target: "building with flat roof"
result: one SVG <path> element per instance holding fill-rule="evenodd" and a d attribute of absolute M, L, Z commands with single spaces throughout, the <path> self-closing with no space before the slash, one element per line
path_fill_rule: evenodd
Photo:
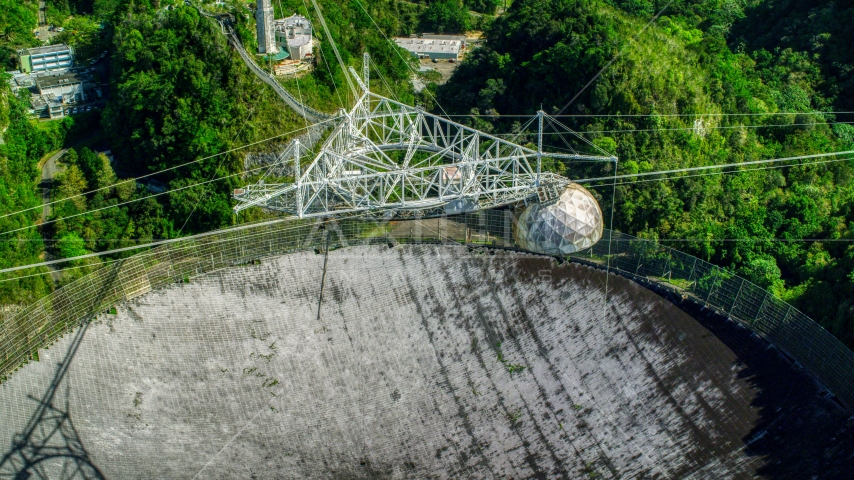
<path fill-rule="evenodd" d="M 19 50 L 19 56 L 20 70 L 25 73 L 50 71 L 62 69 L 67 69 L 73 66 L 73 61 L 74 57 L 72 48 L 64 44 L 58 44 L 41 47 Z"/>
<path fill-rule="evenodd" d="M 309 20 L 305 17 L 298 14 L 295 14 L 290 17 L 276 20 L 274 24 L 275 34 L 275 39 L 277 47 L 288 52 L 290 58 L 294 60 L 301 60 L 311 55 L 313 47 L 312 26 Z"/>
<path fill-rule="evenodd" d="M 422 34 L 417 37 L 424 39 L 449 40 L 454 40 L 462 42 L 464 48 L 466 43 L 467 37 L 464 35 L 449 35 L 427 34 Z"/>
<path fill-rule="evenodd" d="M 62 103 L 55 95 L 51 94 L 45 95 L 36 95 L 31 98 L 31 102 L 34 115 L 44 118 L 56 119 L 64 117 L 64 112 Z"/>
<path fill-rule="evenodd" d="M 35 85 L 34 80 L 34 76 L 29 74 L 23 73 L 19 71 L 11 72 L 11 77 L 9 80 L 9 84 L 13 93 L 17 93 L 18 89 L 32 89 Z"/>
<path fill-rule="evenodd" d="M 39 94 L 44 95 L 53 94 L 63 103 L 72 103 L 86 101 L 87 97 L 85 91 L 89 85 L 89 77 L 78 73 L 63 73 L 59 74 L 37 76 L 34 78 L 36 87 Z"/>
<path fill-rule="evenodd" d="M 409 38 L 395 37 L 395 42 L 398 46 L 405 49 L 418 58 L 442 59 L 451 60 L 449 59 L 458 60 L 460 51 L 463 47 L 463 42 L 459 40 L 426 38 Z"/>

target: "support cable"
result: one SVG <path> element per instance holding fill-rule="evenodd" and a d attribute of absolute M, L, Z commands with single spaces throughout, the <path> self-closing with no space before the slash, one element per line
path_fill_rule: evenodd
<path fill-rule="evenodd" d="M 164 244 L 178 242 L 182 240 L 191 240 L 205 237 L 217 231 L 189 236 L 167 239 L 162 239 L 152 242 L 100 252 L 95 252 L 78 257 L 50 261 L 44 265 L 40 263 L 22 267 L 13 267 L 7 271 L 22 270 L 47 266 L 51 264 L 84 260 L 90 258 L 115 254 L 138 249 L 152 248 Z M 107 266 L 113 263 L 125 260 L 125 258 L 114 259 L 95 264 L 80 265 L 22 276 L 9 278 L 0 281 L 2 283 L 42 275 L 49 275 L 53 273 L 89 267 Z M 229 232 L 257 226 L 266 226 L 293 220 L 293 218 L 284 218 L 271 221 L 267 220 L 240 225 L 220 232 Z M 133 255 L 139 258 L 155 255 L 156 251 L 149 251 Z M 282 233 L 301 228 L 301 225 L 294 225 L 281 229 Z M 267 235 L 265 231 L 243 237 L 249 241 L 255 236 Z M 210 243 L 215 244 L 231 241 L 226 238 Z M 353 218 L 360 218 L 364 215 L 350 217 Z"/>
<path fill-rule="evenodd" d="M 363 5 L 360 0 L 356 0 L 356 2 L 360 7 L 364 13 L 368 16 L 375 27 L 381 34 L 392 46 L 392 48 L 398 56 L 413 73 L 417 75 L 417 72 L 412 67 L 408 61 L 402 57 L 396 44 L 389 39 L 384 32 L 378 25 L 372 16 Z M 447 113 L 439 103 L 435 96 L 428 89 L 424 89 L 447 118 Z"/>
<path fill-rule="evenodd" d="M 646 25 L 631 38 L 629 42 L 625 43 L 619 50 L 615 56 L 604 66 L 599 71 L 591 80 L 587 82 L 584 86 L 575 96 L 571 98 L 569 102 L 556 113 L 560 114 L 565 110 L 597 79 L 617 60 L 621 57 L 626 47 L 643 33 L 650 25 L 656 21 L 673 2 L 675 0 L 669 0 L 667 4 L 654 16 L 650 20 Z"/>
<path fill-rule="evenodd" d="M 656 117 L 716 117 L 739 116 L 766 116 L 789 115 L 831 115 L 854 114 L 854 111 L 810 111 L 806 112 L 776 112 L 754 113 L 694 113 L 672 114 L 560 114 L 550 115 L 551 117 L 566 118 L 633 118 Z M 492 117 L 497 115 L 481 114 L 454 114 L 445 116 L 452 117 Z M 501 117 L 530 117 L 532 114 L 500 114 Z"/>
<path fill-rule="evenodd" d="M 660 178 L 647 179 L 634 181 L 622 182 L 617 183 L 617 185 L 630 185 L 640 183 L 674 180 L 717 175 L 726 175 L 778 169 L 794 167 L 807 167 L 816 165 L 840 162 L 854 160 L 851 156 L 846 158 L 794 164 L 766 167 L 738 170 L 727 172 L 713 172 L 690 175 L 675 176 Z M 610 184 L 587 185 L 586 188 L 597 188 L 610 185 Z M 575 182 L 578 183 L 583 182 L 583 180 Z"/>
<path fill-rule="evenodd" d="M 298 96 L 300 104 L 305 105 L 301 94 L 301 90 L 299 85 L 299 81 L 296 73 L 294 73 L 294 78 L 296 81 L 298 92 Z M 308 124 L 308 120 L 304 115 L 303 117 L 306 129 L 309 130 L 310 126 Z M 281 14 L 284 15 L 284 10 L 282 7 L 281 0 L 278 0 L 278 2 Z M 275 36 L 275 31 L 274 34 Z"/>
<path fill-rule="evenodd" d="M 35 224 L 7 231 L 0 232 L 0 235 L 4 235 L 41 226 L 54 223 L 60 220 L 64 220 L 118 207 L 144 200 L 195 187 L 208 184 L 251 172 L 265 169 L 268 166 L 262 166 L 256 168 L 218 178 L 200 182 L 172 189 L 166 191 L 108 206 L 99 208 L 94 210 L 90 210 L 44 222 L 40 224 Z"/>
<path fill-rule="evenodd" d="M 610 264 L 612 248 L 614 215 L 615 205 L 616 182 L 618 165 L 618 159 L 614 158 L 614 173 L 612 187 L 612 195 L 611 210 L 609 232 L 608 248 L 606 270 L 606 274 L 604 290 L 603 307 L 603 322 L 607 314 L 608 286 L 609 282 Z"/>
<path fill-rule="evenodd" d="M 354 97 L 354 101 L 357 101 L 360 97 L 352 81 L 347 73 L 347 65 L 344 63 L 329 29 L 326 23 L 320 8 L 316 0 L 311 0 L 312 3 L 326 35 L 336 57 L 342 69 L 342 72 Z"/>
<path fill-rule="evenodd" d="M 726 164 L 692 167 L 677 169 L 631 174 L 627 174 L 615 176 L 601 177 L 578 180 L 575 183 L 585 183 L 589 182 L 615 179 L 644 177 L 658 175 L 715 169 L 764 164 L 824 157 L 846 155 L 853 155 L 854 151 L 837 152 L 796 156 L 790 157 L 760 160 Z"/>
<path fill-rule="evenodd" d="M 139 245 L 125 247 L 99 252 L 95 252 L 74 257 L 64 258 L 52 260 L 26 265 L 0 269 L 0 274 L 23 270 L 45 266 L 82 260 L 120 253 L 140 249 L 154 247 L 191 240 L 204 238 L 212 236 L 238 232 L 249 229 L 259 227 L 270 226 L 286 222 L 297 220 L 298 218 L 291 216 L 240 225 L 225 229 L 211 231 L 193 235 L 160 240 Z M 345 217 L 349 219 L 357 219 L 365 217 L 368 213 L 361 213 Z M 227 237 L 212 243 L 218 243 L 231 241 L 231 237 Z M 293 229 L 300 228 L 300 225 L 294 225 Z M 155 253 L 138 254 L 141 255 L 147 255 Z M 193 248 L 189 246 L 186 248 Z"/>
<path fill-rule="evenodd" d="M 325 247 L 323 267 L 319 295 L 317 314 L 316 320 L 319 325 L 321 321 L 321 312 L 325 282 L 326 275 L 327 271 L 329 252 L 329 241 L 330 233 L 328 229 L 326 229 L 325 242 Z"/>
<path fill-rule="evenodd" d="M 569 144 L 566 139 L 564 134 L 560 134 L 563 132 L 558 132 L 557 129 L 552 120 L 547 118 L 549 123 L 555 131 L 550 133 L 555 134 L 564 144 L 567 147 L 568 151 L 574 154 L 579 154 L 579 152 Z M 548 134 L 547 132 L 543 132 L 542 135 Z M 582 136 L 578 138 L 583 138 Z M 571 132 L 574 133 L 576 132 Z"/>
<path fill-rule="evenodd" d="M 389 92 L 394 98 L 396 101 L 400 102 L 400 100 L 393 89 L 391 87 L 382 74 L 378 66 L 375 62 L 370 62 L 374 68 L 381 80 Z"/>
<path fill-rule="evenodd" d="M 346 110 L 345 102 L 343 101 L 336 83 L 335 83 L 333 74 L 326 58 L 323 54 L 322 49 L 318 48 L 318 50 L 326 68 L 333 86 L 335 93 L 339 100 L 339 104 L 341 105 L 341 109 Z M 304 6 L 306 10 L 306 16 L 308 16 L 310 10 L 306 1 L 307 0 L 302 0 Z M 314 32 L 314 29 L 311 31 Z"/>
<path fill-rule="evenodd" d="M 514 136 L 507 141 L 513 143 L 517 143 L 518 139 L 521 135 L 526 134 L 526 129 L 538 118 L 535 114 L 534 116 L 530 116 L 529 120 L 523 125 L 520 128 L 518 132 L 514 134 L 513 133 L 505 134 Z"/>
<path fill-rule="evenodd" d="M 847 121 L 843 122 L 809 123 L 785 124 L 749 125 L 705 126 L 705 130 L 720 130 L 749 128 L 778 128 L 802 126 L 812 126 L 844 124 L 854 124 L 854 121 Z M 685 131 L 695 130 L 695 127 L 675 127 L 671 128 L 639 129 L 609 130 L 581 131 L 572 131 L 579 135 L 593 135 L 605 133 L 622 133 L 645 132 Z M 514 135 L 511 133 L 493 134 L 497 136 L 505 136 Z M 561 134 L 558 132 L 548 133 L 550 135 Z"/>
<path fill-rule="evenodd" d="M 607 152 L 603 149 L 595 144 L 591 141 L 581 136 L 576 132 L 556 119 L 551 119 L 551 121 L 555 123 L 577 137 L 590 146 L 607 156 L 613 156 L 613 153 Z"/>
<path fill-rule="evenodd" d="M 181 234 L 189 221 L 201 203 L 201 201 L 207 197 L 203 191 L 203 195 L 198 199 L 189 215 L 187 217 L 179 230 L 177 236 Z M 242 132 L 244 127 L 248 124 L 249 120 L 254 112 L 254 109 L 250 109 L 249 114 L 244 122 L 241 127 L 232 139 L 232 143 Z M 218 172 L 226 158 L 227 157 L 223 156 L 219 163 L 217 167 L 213 172 L 210 178 L 211 180 L 215 178 Z"/>
<path fill-rule="evenodd" d="M 32 210 L 49 206 L 75 198 L 114 188 L 125 183 L 133 182 L 183 167 L 187 166 L 240 150 L 263 143 L 304 130 L 306 128 L 299 128 L 255 142 L 212 155 L 147 174 L 123 180 L 110 185 L 88 191 L 44 204 L 1 215 L 0 219 Z M 315 125 L 336 121 L 338 117 L 328 119 L 318 122 Z"/>

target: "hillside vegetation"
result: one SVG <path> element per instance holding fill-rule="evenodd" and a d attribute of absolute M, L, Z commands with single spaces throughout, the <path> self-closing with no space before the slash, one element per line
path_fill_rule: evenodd
<path fill-rule="evenodd" d="M 13 98 L 3 80 L 0 125 L 5 143 L 0 146 L 0 215 L 41 205 L 39 161 L 53 150 L 72 145 L 96 132 L 96 138 L 69 150 L 60 161 L 61 173 L 56 176 L 52 200 L 71 199 L 54 205 L 49 225 L 18 231 L 0 241 L 0 268 L 44 260 L 45 246 L 54 257 L 69 257 L 233 225 L 231 191 L 242 183 L 243 155 L 252 149 L 211 157 L 236 147 L 278 137 L 253 149 L 268 151 L 301 133 L 305 123 L 250 72 L 227 42 L 218 25 L 178 0 L 47 0 L 48 21 L 67 29 L 53 40 L 74 44 L 80 60 L 107 48 L 110 62 L 110 95 L 103 113 L 94 112 L 50 122 L 27 119 L 28 93 Z M 381 89 L 406 101 L 415 101 L 409 81 L 410 67 L 383 36 L 417 31 L 419 6 L 403 2 L 343 4 L 321 1 L 330 30 L 346 63 L 358 67 L 366 47 L 374 55 L 374 74 L 382 74 Z M 308 104 L 340 106 L 337 98 L 349 96 L 342 71 L 322 31 L 318 30 L 323 67 L 301 81 L 301 93 Z M 6 68 L 17 68 L 16 48 L 38 45 L 31 32 L 37 26 L 37 2 L 9 3 L 15 21 L 1 41 Z M 0 284 L 0 304 L 27 303 L 54 287 L 48 276 L 44 275 Z M 254 17 L 242 1 L 229 4 L 250 49 L 254 48 Z M 39 224 L 41 208 L 0 219 L 0 230 L 7 231 Z M 306 2 L 274 2 L 279 17 L 298 11 L 314 19 L 314 10 L 306 10 Z M 103 261 L 94 259 L 62 273 L 62 284 L 88 272 L 88 265 Z M 113 164 L 89 148 L 94 142 L 111 147 L 117 163 Z M 135 182 L 116 182 L 189 163 L 185 166 Z M 154 180 L 167 189 L 162 195 L 146 186 Z"/>
<path fill-rule="evenodd" d="M 850 70 L 854 69 L 849 32 L 833 21 L 853 14 L 831 2 L 764 1 L 740 2 L 708 0 L 675 2 L 658 21 L 642 31 L 654 13 L 654 2 L 634 1 L 588 2 L 569 0 L 519 0 L 490 27 L 484 47 L 474 51 L 439 91 L 439 101 L 450 114 L 489 114 L 468 121 L 499 133 L 513 130 L 513 114 L 533 114 L 541 107 L 550 114 L 559 111 L 619 52 L 619 58 L 564 111 L 566 123 L 620 158 L 619 174 L 626 174 L 854 149 L 854 128 L 846 122 L 854 117 L 816 112 L 848 109 L 852 99 Z M 632 182 L 617 186 L 613 207 L 615 228 L 683 250 L 732 269 L 796 305 L 850 345 L 854 345 L 854 183 L 854 163 L 847 161 L 810 166 Z M 574 178 L 613 175 L 613 166 L 564 165 L 558 169 Z M 593 186 L 606 212 L 612 210 L 611 186 Z"/>
<path fill-rule="evenodd" d="M 0 146 L 0 220 L 0 232 L 19 230 L 0 237 L 0 269 L 39 262 L 44 249 L 41 237 L 35 228 L 25 229 L 38 221 L 41 213 L 40 208 L 16 215 L 7 215 L 13 212 L 39 206 L 41 202 L 40 194 L 35 187 L 39 173 L 36 167 L 39 158 L 60 143 L 68 123 L 56 125 L 61 131 L 49 131 L 32 124 L 27 117 L 27 103 L 11 95 L 5 74 L 0 85 L 0 130 L 4 141 Z M 42 275 L 0 283 L 0 305 L 25 303 L 36 299 L 50 291 L 50 286 Z M 45 269 L 26 271 L 26 274 L 34 274 Z"/>
<path fill-rule="evenodd" d="M 39 45 L 40 41 L 32 34 L 38 23 L 38 0 L 0 0 L 0 41 L 0 63 L 4 71 L 17 68 L 17 49 L 26 48 Z"/>
<path fill-rule="evenodd" d="M 566 115 L 560 119 L 620 160 L 618 173 L 627 174 L 854 149 L 854 115 L 823 113 L 854 110 L 852 32 L 847 27 L 854 13 L 844 2 L 793 0 L 680 0 L 670 3 L 662 16 L 646 27 L 663 3 L 650 0 L 516 0 L 495 20 L 488 15 L 506 4 L 492 0 L 318 0 L 344 64 L 359 68 L 364 50 L 373 58 L 372 89 L 439 112 L 470 116 L 463 121 L 498 134 L 511 132 L 539 109 Z M 38 161 L 45 155 L 100 128 L 99 140 L 114 150 L 115 165 L 95 153 L 90 144 L 77 146 L 63 158 L 54 198 L 72 196 L 129 178 L 196 161 L 152 178 L 172 190 L 161 195 L 137 182 L 106 188 L 55 206 L 48 228 L 22 230 L 0 244 L 2 265 L 31 263 L 44 256 L 44 239 L 53 255 L 70 256 L 232 225 L 230 191 L 242 183 L 242 151 L 206 158 L 236 147 L 286 133 L 277 142 L 284 143 L 306 125 L 244 66 L 215 24 L 178 0 L 48 0 L 48 21 L 67 26 L 60 40 L 75 44 L 83 57 L 109 50 L 109 99 L 103 113 L 48 123 L 26 119 L 26 96 L 12 98 L 3 84 L 0 125 L 5 143 L 0 148 L 0 199 L 5 213 L 40 204 Z M 640 181 L 627 180 L 618 185 L 613 203 L 609 185 L 590 185 L 618 230 L 661 242 L 729 268 L 791 302 L 854 347 L 854 164 L 838 161 L 812 165 Z M 415 94 L 410 83 L 414 61 L 387 41 L 393 36 L 425 31 L 460 32 L 474 27 L 485 29 L 485 45 L 472 50 L 447 84 Z M 301 12 L 315 23 L 318 62 L 313 73 L 284 83 L 308 104 L 331 112 L 352 101 L 343 71 L 311 4 L 300 0 L 273 0 L 277 18 Z M 0 20 L 0 61 L 14 69 L 16 49 L 36 44 L 37 1 L 0 1 L 6 14 Z M 0 284 L 0 303 L 26 302 L 53 287 L 43 276 Z M 239 34 L 250 51 L 256 48 L 254 15 L 243 1 L 227 0 L 225 7 L 234 14 Z M 552 163 L 547 167 L 575 178 L 612 175 L 612 165 Z M 0 218 L 3 231 L 39 222 L 39 210 Z M 567 105 L 604 66 L 603 74 Z M 87 270 L 66 271 L 65 282 Z"/>

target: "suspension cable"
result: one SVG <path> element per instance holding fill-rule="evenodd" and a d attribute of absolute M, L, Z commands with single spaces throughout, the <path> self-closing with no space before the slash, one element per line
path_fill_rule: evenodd
<path fill-rule="evenodd" d="M 854 114 L 854 111 L 810 111 L 806 112 L 777 112 L 755 113 L 694 113 L 672 114 L 570 114 L 550 115 L 551 117 L 562 118 L 606 118 L 613 117 L 617 118 L 650 117 L 716 117 L 739 116 L 765 116 L 788 115 L 831 115 Z M 454 114 L 445 116 L 452 117 L 530 117 L 532 114 Z"/>
<path fill-rule="evenodd" d="M 639 31 L 627 42 L 620 48 L 615 56 L 605 65 L 584 85 L 580 91 L 567 102 L 557 113 L 560 114 L 565 110 L 598 78 L 615 62 L 621 57 L 625 49 L 629 44 L 640 36 L 651 24 L 655 23 L 668 7 L 672 4 L 674 0 L 669 0 L 667 4 L 646 23 L 643 28 Z"/>
<path fill-rule="evenodd" d="M 354 101 L 358 100 L 359 95 L 347 71 L 347 65 L 344 63 L 333 38 L 323 16 L 319 6 L 316 0 L 311 0 L 312 4 L 324 30 L 335 55 L 342 69 L 343 74 L 354 97 Z"/>
<path fill-rule="evenodd" d="M 318 50 L 319 54 L 320 52 L 320 56 L 323 61 L 328 73 L 336 95 L 338 97 L 340 106 L 343 111 L 347 109 L 338 89 L 337 85 L 334 80 L 334 76 L 328 62 L 320 47 Z M 306 10 L 307 17 L 309 13 L 309 8 L 306 0 L 302 0 L 304 6 Z M 315 29 L 312 29 L 313 34 Z"/>
<path fill-rule="evenodd" d="M 730 171 L 709 172 L 697 174 L 689 175 L 672 176 L 660 178 L 645 179 L 621 182 L 616 185 L 631 185 L 641 183 L 675 180 L 679 180 L 689 178 L 701 177 L 719 175 L 727 175 L 777 169 L 796 167 L 806 167 L 823 164 L 836 163 L 845 161 L 854 160 L 851 156 L 845 158 L 801 163 L 786 165 L 781 165 Z M 594 185 L 585 185 L 585 188 L 595 188 L 611 186 L 611 182 Z M 580 181 L 575 183 L 581 183 Z"/>
<path fill-rule="evenodd" d="M 796 156 L 790 157 L 759 160 L 726 164 L 691 167 L 677 169 L 631 174 L 627 174 L 615 176 L 599 177 L 585 179 L 576 181 L 576 183 L 583 183 L 615 179 L 644 177 L 655 175 L 663 175 L 677 173 L 734 167 L 774 163 L 797 160 L 854 154 L 854 151 L 846 151 L 842 152 L 838 152 Z"/>
<path fill-rule="evenodd" d="M 406 59 L 400 54 L 399 49 L 395 43 L 391 41 L 381 28 L 379 26 L 374 19 L 363 5 L 360 0 L 355 0 L 362 10 L 369 18 L 375 27 L 385 39 L 388 42 L 392 45 L 392 49 L 410 70 L 417 75 L 417 73 Z M 433 94 L 428 89 L 424 89 L 433 100 L 446 117 L 448 116 L 446 111 L 441 105 Z"/>
<path fill-rule="evenodd" d="M 256 168 L 236 173 L 222 177 L 199 182 L 181 187 L 170 189 L 162 192 L 112 205 L 103 207 L 93 210 L 89 210 L 65 217 L 58 218 L 38 224 L 26 226 L 11 230 L 0 232 L 0 236 L 37 227 L 57 222 L 57 221 L 69 219 L 129 204 L 179 191 L 184 190 L 198 186 L 204 185 L 247 173 L 264 169 L 268 166 L 261 166 Z"/>
<path fill-rule="evenodd" d="M 161 170 L 136 177 L 122 180 L 113 184 L 57 200 L 13 212 L 0 215 L 0 219 L 32 210 L 49 206 L 75 198 L 114 188 L 120 185 L 150 177 L 159 174 L 197 163 L 263 143 L 304 130 L 306 128 L 299 128 L 255 142 L 238 147 L 222 152 Z M 315 125 L 331 122 L 337 120 L 337 116 L 329 119 L 315 123 Z"/>
<path fill-rule="evenodd" d="M 704 126 L 703 128 L 709 130 L 740 129 L 741 128 L 778 128 L 798 126 L 813 126 L 824 125 L 847 124 L 854 124 L 854 121 L 846 122 L 807 123 L 793 124 L 781 124 L 759 125 L 739 125 L 717 126 Z M 672 128 L 640 129 L 611 130 L 577 131 L 578 135 L 589 135 L 605 133 L 621 133 L 644 132 L 682 131 L 695 130 L 695 127 L 676 127 Z M 498 136 L 514 135 L 509 132 L 504 134 L 494 134 Z M 559 132 L 554 132 L 547 135 L 563 134 Z"/>

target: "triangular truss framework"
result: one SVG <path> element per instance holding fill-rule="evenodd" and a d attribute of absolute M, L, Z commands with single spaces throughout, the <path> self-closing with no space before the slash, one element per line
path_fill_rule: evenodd
<path fill-rule="evenodd" d="M 388 218 L 425 217 L 474 211 L 527 201 L 549 202 L 571 181 L 563 176 L 541 171 L 543 157 L 566 160 L 595 161 L 615 161 L 615 157 L 607 156 L 544 152 L 542 148 L 543 119 L 550 117 L 538 111 L 539 128 L 538 147 L 534 149 L 517 144 L 371 92 L 368 88 L 367 68 L 362 79 L 351 68 L 350 72 L 362 89 L 362 95 L 350 111 L 340 111 L 340 120 L 311 163 L 304 169 L 300 169 L 301 145 L 295 140 L 280 158 L 280 162 L 293 162 L 294 180 L 287 183 L 267 183 L 265 178 L 254 184 L 234 191 L 235 213 L 254 206 L 290 213 L 300 218 L 319 217 L 367 212 Z"/>

